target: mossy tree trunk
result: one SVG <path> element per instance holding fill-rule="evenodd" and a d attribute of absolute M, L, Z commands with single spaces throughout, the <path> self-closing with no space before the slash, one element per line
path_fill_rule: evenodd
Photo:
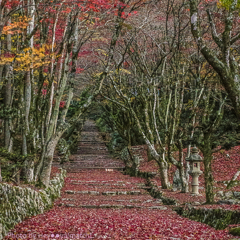
<path fill-rule="evenodd" d="M 206 203 L 210 204 L 214 203 L 214 195 L 213 186 L 214 180 L 212 170 L 212 159 L 213 159 L 212 155 L 211 138 L 209 133 L 204 133 L 204 148 L 202 148 L 202 151 L 204 159 L 203 161 L 204 165 L 204 175 L 205 185 Z"/>

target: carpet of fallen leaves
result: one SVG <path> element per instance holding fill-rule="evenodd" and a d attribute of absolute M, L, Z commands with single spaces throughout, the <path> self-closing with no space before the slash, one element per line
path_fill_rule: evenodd
<path fill-rule="evenodd" d="M 234 238 L 224 230 L 218 231 L 204 224 L 189 220 L 178 215 L 168 207 L 162 205 L 161 201 L 152 198 L 144 188 L 144 180 L 140 178 L 132 177 L 124 175 L 117 171 L 109 172 L 102 170 L 87 170 L 77 173 L 68 173 L 65 185 L 62 191 L 61 198 L 55 202 L 55 206 L 50 210 L 38 216 L 32 217 L 17 225 L 9 234 L 5 239 L 85 239 L 89 238 L 96 239 L 177 239 L 229 239 Z M 98 205 L 103 204 L 114 205 L 118 204 L 125 205 L 132 205 L 132 209 L 124 208 L 119 209 L 109 208 L 86 208 L 79 206 L 86 205 Z M 115 192 L 113 191 L 124 192 L 139 191 L 137 195 L 112 195 L 114 196 L 103 195 L 104 192 Z M 162 206 L 164 210 L 160 209 L 150 209 L 154 206 Z M 94 195 L 88 194 L 93 190 L 99 195 Z M 77 193 L 84 190 L 89 192 L 89 193 Z M 74 204 L 72 207 L 67 207 L 68 203 Z M 66 193 L 69 190 L 73 191 L 72 194 Z"/>
<path fill-rule="evenodd" d="M 65 185 L 61 192 L 61 197 L 54 204 L 53 208 L 43 214 L 29 218 L 17 225 L 5 238 L 10 240 L 37 239 L 124 239 L 144 240 L 149 239 L 163 240 L 167 239 L 172 240 L 199 239 L 203 240 L 208 239 L 222 240 L 233 239 L 234 237 L 228 234 L 228 230 L 216 230 L 208 225 L 187 219 L 178 215 L 168 207 L 164 205 L 161 200 L 152 198 L 148 193 L 144 179 L 125 175 L 118 171 L 105 171 L 105 169 L 81 169 L 81 166 L 99 166 L 109 168 L 110 156 L 107 156 L 107 150 L 102 148 L 102 141 L 93 122 L 88 121 L 83 130 L 80 146 L 79 154 L 75 155 L 75 160 L 69 164 L 73 172 L 67 174 Z M 239 153 L 240 147 L 236 147 L 228 152 L 222 151 L 215 154 L 213 166 L 216 183 L 216 191 L 226 185 L 219 181 L 230 180 L 240 163 Z M 189 202 L 205 202 L 203 174 L 200 178 L 200 188 L 201 196 L 193 196 L 169 190 L 164 190 L 165 195 L 175 199 L 180 203 Z M 156 177 L 152 179 L 153 183 L 161 190 L 161 185 L 157 166 L 154 161 L 147 162 L 147 155 L 145 146 L 138 146 L 139 152 L 142 156 L 143 160 L 140 167 L 141 171 L 157 173 Z M 176 169 L 172 166 L 169 172 L 169 178 L 172 182 L 174 173 Z M 58 168 L 54 167 L 52 173 L 52 177 L 59 172 Z"/>

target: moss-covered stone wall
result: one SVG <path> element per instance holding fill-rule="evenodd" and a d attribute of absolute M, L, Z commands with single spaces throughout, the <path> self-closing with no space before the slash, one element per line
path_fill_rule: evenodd
<path fill-rule="evenodd" d="M 229 225 L 236 224 L 240 224 L 240 212 L 231 210 L 219 209 L 198 208 L 193 206 L 187 205 L 184 207 L 176 207 L 175 210 L 178 214 L 184 217 L 186 217 L 199 222 L 205 223 L 215 228 L 216 229 L 225 229 Z"/>
<path fill-rule="evenodd" d="M 12 186 L 4 183 L 0 183 L 0 239 L 2 239 L 7 233 L 12 228 L 17 224 L 22 221 L 27 217 L 34 216 L 42 213 L 46 210 L 52 207 L 54 200 L 60 196 L 60 191 L 64 184 L 64 179 L 66 175 L 66 171 L 61 169 L 61 173 L 56 175 L 56 177 L 51 180 L 49 187 L 43 190 L 37 191 L 30 188 L 24 188 Z"/>

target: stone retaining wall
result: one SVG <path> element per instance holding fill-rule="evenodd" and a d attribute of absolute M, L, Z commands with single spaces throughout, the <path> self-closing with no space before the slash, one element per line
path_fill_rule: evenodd
<path fill-rule="evenodd" d="M 228 225 L 239 224 L 240 224 L 240 212 L 238 211 L 229 210 L 221 209 L 217 209 L 199 208 L 186 204 L 186 206 L 184 207 L 176 207 L 174 210 L 180 215 L 199 222 L 205 223 L 215 228 L 216 229 L 225 229 Z"/>
<path fill-rule="evenodd" d="M 64 184 L 64 178 L 66 175 L 66 171 L 61 169 L 61 173 L 56 175 L 56 177 L 51 180 L 49 187 L 43 190 L 37 191 L 30 188 L 24 188 L 12 186 L 4 183 L 0 183 L 0 240 L 6 235 L 9 230 L 22 221 L 27 217 L 34 216 L 42 213 L 46 210 L 52 207 L 54 200 L 60 196 L 60 191 Z"/>

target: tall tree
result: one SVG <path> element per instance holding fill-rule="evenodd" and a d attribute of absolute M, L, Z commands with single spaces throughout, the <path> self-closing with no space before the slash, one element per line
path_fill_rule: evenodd
<path fill-rule="evenodd" d="M 228 1 L 222 0 L 219 2 L 220 10 L 217 6 L 217 1 L 207 1 L 190 0 L 190 12 L 191 30 L 200 51 L 211 66 L 218 74 L 223 85 L 231 100 L 235 110 L 236 115 L 240 118 L 240 87 L 239 60 L 237 56 L 236 47 L 240 37 L 240 31 L 236 23 L 239 18 L 239 0 L 232 0 Z M 204 31 L 203 26 L 206 30 L 206 26 L 210 26 L 211 33 Z M 206 12 L 208 17 L 206 19 Z"/>

